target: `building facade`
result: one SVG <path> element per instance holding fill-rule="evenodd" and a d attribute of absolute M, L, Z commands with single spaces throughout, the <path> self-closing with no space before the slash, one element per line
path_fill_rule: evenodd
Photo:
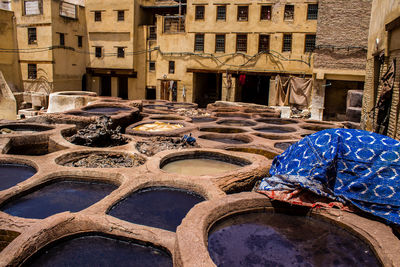
<path fill-rule="evenodd" d="M 400 138 L 400 130 L 399 115 L 400 109 L 399 105 L 400 75 L 400 2 L 395 0 L 374 0 L 372 6 L 371 19 L 369 31 L 368 48 L 366 75 L 363 104 L 362 125 L 364 129 L 384 134 L 396 139 Z"/>

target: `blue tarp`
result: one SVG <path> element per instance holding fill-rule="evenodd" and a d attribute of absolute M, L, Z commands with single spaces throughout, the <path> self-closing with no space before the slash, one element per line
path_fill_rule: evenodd
<path fill-rule="evenodd" d="M 274 191 L 304 189 L 308 190 L 320 196 L 327 197 L 334 201 L 338 201 L 346 204 L 351 203 L 364 211 L 382 218 L 388 222 L 400 225 L 400 142 L 386 136 L 360 130 L 346 129 L 328 129 L 308 136 L 290 147 L 283 153 L 274 159 L 270 172 L 271 177 L 264 178 L 257 191 Z"/>

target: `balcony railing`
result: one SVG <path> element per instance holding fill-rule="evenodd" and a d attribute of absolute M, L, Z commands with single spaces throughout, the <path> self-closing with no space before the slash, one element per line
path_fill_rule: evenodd
<path fill-rule="evenodd" d="M 163 32 L 166 33 L 176 33 L 185 32 L 185 16 L 164 16 L 164 25 Z"/>

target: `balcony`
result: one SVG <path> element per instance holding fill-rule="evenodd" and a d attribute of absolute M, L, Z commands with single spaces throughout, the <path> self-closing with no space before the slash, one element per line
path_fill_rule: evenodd
<path fill-rule="evenodd" d="M 185 32 L 185 16 L 164 16 L 163 31 L 165 33 L 180 33 Z"/>

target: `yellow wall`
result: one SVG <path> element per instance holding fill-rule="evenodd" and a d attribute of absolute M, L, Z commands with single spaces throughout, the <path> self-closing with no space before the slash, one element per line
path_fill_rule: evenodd
<path fill-rule="evenodd" d="M 13 91 L 18 91 L 22 90 L 21 85 L 21 74 L 17 63 L 18 61 L 18 53 L 14 52 L 9 52 L 5 53 L 0 51 L 0 70 L 3 74 L 8 85 Z M 16 37 L 15 25 L 13 21 L 13 12 L 5 10 L 0 9 L 0 48 L 7 49 L 14 49 L 18 48 L 17 44 Z"/>

